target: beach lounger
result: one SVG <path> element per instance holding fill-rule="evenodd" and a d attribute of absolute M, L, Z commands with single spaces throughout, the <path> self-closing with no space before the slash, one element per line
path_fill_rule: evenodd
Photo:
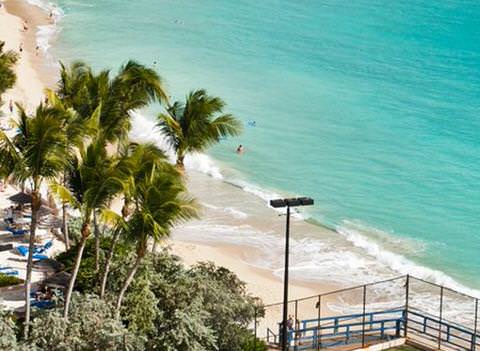
<path fill-rule="evenodd" d="M 55 306 L 55 302 L 53 301 L 44 300 L 36 301 L 36 300 L 31 302 L 31 306 L 38 308 L 43 309 L 53 308 Z"/>
<path fill-rule="evenodd" d="M 16 270 L 12 270 L 10 271 L 1 271 L 0 273 L 3 274 L 11 276 L 18 276 L 19 274 L 20 273 Z"/>
<path fill-rule="evenodd" d="M 10 227 L 7 227 L 6 230 L 10 232 L 15 236 L 20 236 L 25 234 L 28 233 L 28 230 L 22 229 L 17 230 Z"/>
<path fill-rule="evenodd" d="M 42 254 L 44 253 L 53 246 L 53 242 L 54 241 L 50 240 L 48 242 L 43 245 L 35 246 L 34 250 L 34 254 Z M 22 250 L 26 250 L 27 254 L 28 252 L 28 246 L 20 245 L 22 246 L 18 246 L 17 249 L 22 248 Z"/>
<path fill-rule="evenodd" d="M 26 257 L 28 256 L 29 251 L 28 247 L 23 246 L 19 246 L 16 248 L 18 253 L 23 256 Z M 35 254 L 34 252 L 33 257 L 33 259 L 37 260 L 48 259 L 48 256 L 41 254 Z"/>
<path fill-rule="evenodd" d="M 12 267 L 0 267 L 0 272 L 13 269 Z"/>

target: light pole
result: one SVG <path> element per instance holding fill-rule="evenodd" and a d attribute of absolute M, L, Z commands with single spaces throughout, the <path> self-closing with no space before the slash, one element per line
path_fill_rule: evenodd
<path fill-rule="evenodd" d="M 283 314 L 282 329 L 282 336 L 281 340 L 282 346 L 281 351 L 288 351 L 287 338 L 287 325 L 288 303 L 288 292 L 289 270 L 289 252 L 290 220 L 290 207 L 309 206 L 314 204 L 314 200 L 308 197 L 301 197 L 299 198 L 281 199 L 271 200 L 269 205 L 275 208 L 287 208 L 286 219 L 286 227 L 285 250 L 284 282 Z"/>

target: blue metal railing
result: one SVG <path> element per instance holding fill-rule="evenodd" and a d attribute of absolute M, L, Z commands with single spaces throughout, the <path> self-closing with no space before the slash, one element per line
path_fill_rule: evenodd
<path fill-rule="evenodd" d="M 405 316 L 404 309 L 395 309 L 393 310 L 365 313 L 365 324 L 363 321 L 364 314 L 355 314 L 342 316 L 326 317 L 319 319 L 312 319 L 299 321 L 300 328 L 289 330 L 287 336 L 287 342 L 291 350 L 302 350 L 315 348 L 318 346 L 322 348 L 336 346 L 340 344 L 356 343 L 361 341 L 361 338 L 375 339 L 382 338 L 380 339 L 399 337 L 401 331 L 404 326 L 404 320 Z M 274 341 L 267 338 L 267 342 L 277 342 L 277 336 L 270 331 L 271 335 L 275 335 Z M 281 323 L 279 323 L 279 342 L 281 339 Z"/>

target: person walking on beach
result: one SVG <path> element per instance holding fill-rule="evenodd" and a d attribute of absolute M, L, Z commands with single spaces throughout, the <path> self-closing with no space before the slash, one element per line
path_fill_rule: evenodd
<path fill-rule="evenodd" d="M 12 99 L 10 99 L 9 102 L 9 107 L 10 113 L 13 113 L 13 108 L 14 108 Z"/>
<path fill-rule="evenodd" d="M 19 52 L 22 53 L 23 51 L 23 43 L 20 43 L 19 46 Z"/>
<path fill-rule="evenodd" d="M 23 30 L 24 32 L 28 31 L 28 22 L 25 20 L 23 23 Z"/>

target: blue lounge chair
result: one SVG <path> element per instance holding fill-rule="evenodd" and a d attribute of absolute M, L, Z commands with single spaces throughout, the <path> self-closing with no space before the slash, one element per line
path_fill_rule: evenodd
<path fill-rule="evenodd" d="M 28 233 L 28 230 L 23 229 L 19 229 L 17 230 L 10 227 L 6 227 L 7 231 L 9 231 L 15 236 L 20 236 L 25 234 Z"/>
<path fill-rule="evenodd" d="M 19 254 L 27 258 L 29 251 L 28 247 L 23 246 L 19 246 L 16 248 Z M 35 254 L 34 252 L 33 257 L 33 259 L 37 260 L 48 259 L 48 256 L 41 254 Z"/>
<path fill-rule="evenodd" d="M 3 274 L 11 276 L 18 276 L 19 274 L 20 273 L 16 270 L 13 270 L 9 271 L 4 271 L 0 272 L 2 274 Z"/>
<path fill-rule="evenodd" d="M 31 306 L 36 307 L 41 309 L 45 309 L 52 308 L 55 306 L 55 302 L 53 301 L 43 300 L 39 300 L 41 301 L 33 301 L 31 302 Z"/>
<path fill-rule="evenodd" d="M 43 245 L 35 246 L 34 250 L 34 254 L 42 254 L 44 253 L 53 246 L 53 242 L 54 241 L 50 240 L 48 242 Z M 22 248 L 22 250 L 26 250 L 27 254 L 28 252 L 28 246 L 27 246 L 21 245 L 23 246 L 18 246 L 17 249 Z"/>

